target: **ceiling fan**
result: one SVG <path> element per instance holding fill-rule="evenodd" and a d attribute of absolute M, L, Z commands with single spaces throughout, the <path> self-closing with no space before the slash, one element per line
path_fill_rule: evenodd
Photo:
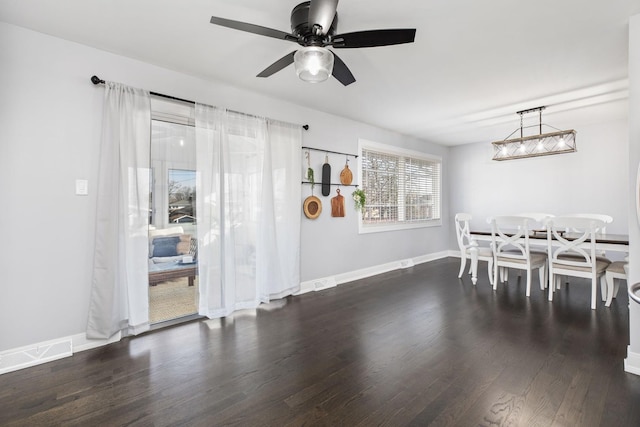
<path fill-rule="evenodd" d="M 336 34 L 338 18 L 336 10 L 339 0 L 312 0 L 301 3 L 294 7 L 291 13 L 291 33 L 243 22 L 212 16 L 210 22 L 213 24 L 282 40 L 298 43 L 302 48 L 285 55 L 258 74 L 257 77 L 269 77 L 294 62 L 298 76 L 304 81 L 315 82 L 326 80 L 331 75 L 346 86 L 355 82 L 355 78 L 344 62 L 334 53 L 325 47 L 330 47 L 334 49 L 374 47 L 408 43 L 414 42 L 416 29 L 382 29 Z"/>

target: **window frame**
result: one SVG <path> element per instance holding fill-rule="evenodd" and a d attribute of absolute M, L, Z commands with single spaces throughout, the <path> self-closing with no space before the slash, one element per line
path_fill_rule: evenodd
<path fill-rule="evenodd" d="M 437 187 L 438 198 L 437 209 L 439 218 L 431 220 L 413 221 L 409 222 L 399 221 L 391 223 L 377 224 L 369 224 L 365 223 L 361 215 L 358 216 L 358 230 L 359 234 L 415 229 L 442 226 L 443 184 L 443 164 L 441 156 L 431 154 L 384 144 L 364 139 L 359 139 L 358 144 L 358 172 L 361 179 L 360 186 L 366 193 L 366 188 L 364 187 L 363 158 L 363 150 L 368 150 L 375 151 L 392 156 L 407 157 L 413 159 L 438 163 L 439 167 L 438 188 Z"/>
<path fill-rule="evenodd" d="M 153 158 L 153 146 L 151 150 L 152 155 L 150 166 L 151 172 L 150 193 L 153 197 L 150 201 L 150 218 L 149 225 L 161 229 L 179 225 L 185 227 L 197 226 L 195 222 L 176 223 L 170 222 L 169 203 L 169 180 L 170 170 L 179 170 L 192 171 L 197 174 L 195 162 L 182 159 L 177 160 L 171 157 Z M 195 144 L 195 133 L 189 136 L 189 128 L 195 128 L 195 107 L 191 104 L 176 100 L 169 100 L 156 96 L 151 96 L 151 123 L 152 131 L 150 144 L 154 145 L 153 127 L 156 123 L 160 126 L 175 126 L 184 130 L 184 140 L 189 140 L 191 144 Z"/>
<path fill-rule="evenodd" d="M 197 199 L 196 186 L 197 173 L 195 169 L 195 165 L 188 165 L 191 166 L 187 168 L 181 167 L 172 167 L 174 164 L 167 166 L 167 208 L 166 212 L 167 216 L 167 224 L 171 225 L 184 224 L 188 224 L 197 225 L 197 214 L 195 210 L 195 200 L 191 203 L 193 208 L 190 216 L 194 221 L 179 222 L 171 221 L 171 195 L 170 186 L 172 174 L 173 171 L 179 171 L 183 174 L 190 173 L 194 185 L 187 188 L 192 189 Z"/>

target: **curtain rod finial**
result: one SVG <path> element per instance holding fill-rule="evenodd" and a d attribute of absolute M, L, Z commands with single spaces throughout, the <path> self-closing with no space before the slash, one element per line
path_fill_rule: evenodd
<path fill-rule="evenodd" d="M 94 76 L 91 77 L 91 81 L 94 85 L 103 84 L 105 83 L 105 81 L 101 79 L 94 75 Z"/>

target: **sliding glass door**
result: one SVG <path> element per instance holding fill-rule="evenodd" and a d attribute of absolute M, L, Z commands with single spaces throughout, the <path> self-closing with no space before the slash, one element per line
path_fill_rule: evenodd
<path fill-rule="evenodd" d="M 196 170 L 195 130 L 186 118 L 175 117 L 172 121 L 168 116 L 152 112 L 151 162 L 152 170 L 150 190 L 149 267 L 149 312 L 151 324 L 179 319 L 197 314 L 198 308 L 197 242 L 196 191 Z"/>

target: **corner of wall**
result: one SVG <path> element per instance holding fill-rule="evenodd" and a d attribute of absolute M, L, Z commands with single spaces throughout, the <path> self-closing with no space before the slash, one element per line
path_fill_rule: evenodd
<path fill-rule="evenodd" d="M 630 374 L 640 375 L 640 353 L 635 353 L 630 350 L 630 346 L 628 346 L 628 355 L 624 362 L 624 368 L 625 372 L 632 373 Z"/>

